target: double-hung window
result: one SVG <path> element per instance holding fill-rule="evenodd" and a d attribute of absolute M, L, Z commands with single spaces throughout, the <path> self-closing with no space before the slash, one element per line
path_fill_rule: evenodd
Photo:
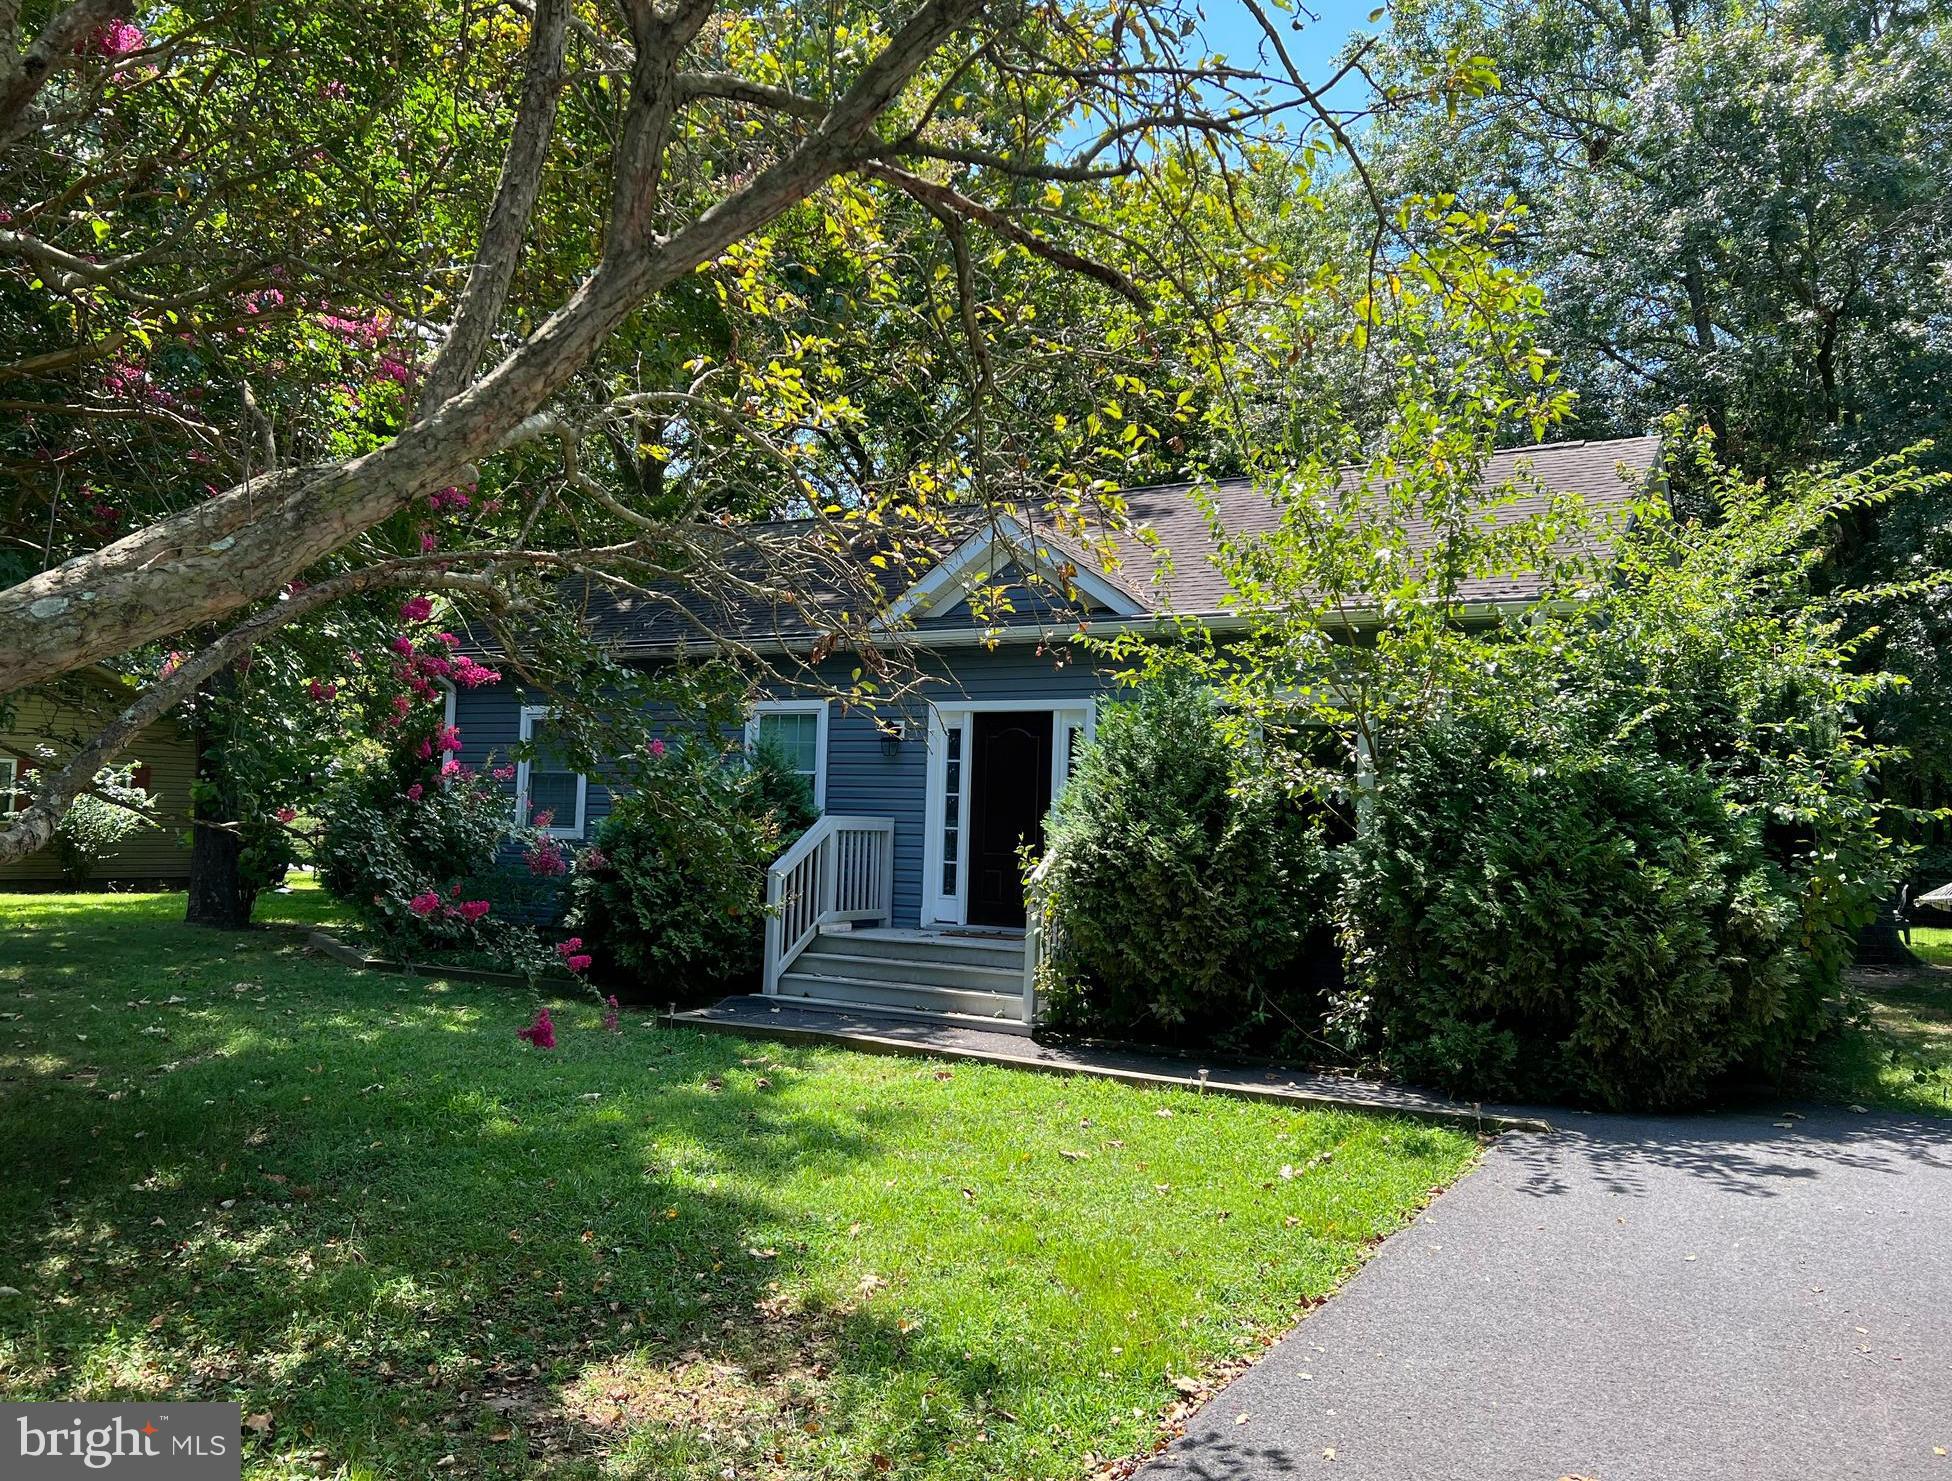
<path fill-rule="evenodd" d="M 588 778 L 574 770 L 559 742 L 560 725 L 545 706 L 527 706 L 521 714 L 520 738 L 533 746 L 533 757 L 518 761 L 516 783 L 518 825 L 526 827 L 547 816 L 546 831 L 554 837 L 579 838 L 584 834 Z"/>
<path fill-rule="evenodd" d="M 8 815 L 16 810 L 16 799 L 15 790 L 18 782 L 19 762 L 11 756 L 0 756 L 0 816 Z"/>
<path fill-rule="evenodd" d="M 825 700 L 775 700 L 756 702 L 747 721 L 745 740 L 749 751 L 767 747 L 780 757 L 788 769 L 807 779 L 816 807 L 825 810 L 828 708 Z"/>

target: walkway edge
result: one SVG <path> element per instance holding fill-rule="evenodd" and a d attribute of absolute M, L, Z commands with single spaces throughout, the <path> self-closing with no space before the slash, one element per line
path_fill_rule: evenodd
<path fill-rule="evenodd" d="M 1072 1060 L 1052 1060 L 1002 1051 L 895 1038 L 844 1028 L 822 1028 L 714 1016 L 711 1009 L 659 1015 L 662 1022 L 707 1032 L 836 1046 L 868 1053 L 971 1062 L 1065 1077 L 1089 1076 L 1143 1088 L 1175 1088 L 1270 1103 L 1398 1116 L 1447 1125 L 1462 1125 L 1483 1133 L 1518 1132 L 1552 1134 L 1556 1128 L 1543 1118 L 1459 1106 L 1453 1107 L 1423 1103 L 1380 1104 L 1373 1100 L 1318 1091 L 1248 1084 L 1207 1076 L 1153 1072 Z"/>

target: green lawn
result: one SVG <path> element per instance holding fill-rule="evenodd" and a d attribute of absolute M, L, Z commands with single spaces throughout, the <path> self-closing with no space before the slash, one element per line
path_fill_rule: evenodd
<path fill-rule="evenodd" d="M 1076 1476 L 1155 1441 L 1177 1378 L 1215 1372 L 1289 1323 L 1475 1156 L 1469 1137 L 1404 1122 L 663 1030 L 627 1015 L 622 1034 L 602 1033 L 593 1003 L 557 1003 L 560 1048 L 543 1054 L 514 1039 L 533 1007 L 519 992 L 349 970 L 302 954 L 290 927 L 229 937 L 180 926 L 181 896 L 0 896 L 0 1287 L 0 1391 L 14 1398 L 235 1398 L 270 1425 L 250 1443 L 249 1475 L 622 1475 L 664 1478 Z M 331 907 L 309 888 L 265 901 L 265 918 L 318 922 Z"/>
<path fill-rule="evenodd" d="M 1927 965 L 1913 972 L 1859 972 L 1853 981 L 1864 1002 L 1857 1021 L 1836 1039 L 1821 1047 L 1812 1076 L 1812 1089 L 1831 1099 L 1936 1115 L 1952 1115 L 1952 928 L 1913 928 L 1912 949 Z"/>

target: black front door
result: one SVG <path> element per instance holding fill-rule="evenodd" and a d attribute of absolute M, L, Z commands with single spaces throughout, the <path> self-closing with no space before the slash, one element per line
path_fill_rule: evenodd
<path fill-rule="evenodd" d="M 972 742 L 970 868 L 967 920 L 972 925 L 1023 926 L 1025 917 L 1019 849 L 1027 842 L 1041 851 L 1044 817 L 1050 806 L 1053 733 L 1052 714 L 1045 712 L 976 713 L 971 719 Z"/>

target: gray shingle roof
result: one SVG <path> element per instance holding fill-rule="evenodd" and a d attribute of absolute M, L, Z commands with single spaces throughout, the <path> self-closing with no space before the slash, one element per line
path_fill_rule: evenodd
<path fill-rule="evenodd" d="M 727 531 L 717 564 L 731 579 L 696 585 L 675 580 L 649 597 L 596 586 L 571 592 L 596 636 L 633 648 L 710 644 L 713 635 L 749 640 L 811 638 L 845 608 L 859 614 L 864 590 L 876 592 L 885 606 L 926 572 L 928 555 L 939 560 L 959 543 L 952 531 L 907 536 L 909 559 L 872 563 L 897 537 L 884 531 L 863 533 L 839 553 L 815 537 L 809 521 L 743 525 Z M 1120 559 L 1107 578 L 1149 611 L 1210 616 L 1226 610 L 1227 582 L 1215 564 L 1214 535 L 1189 483 L 1125 490 L 1130 527 L 1111 533 Z M 1621 509 L 1640 494 L 1658 461 L 1659 439 L 1638 437 L 1603 441 L 1562 442 L 1503 450 L 1490 457 L 1481 482 L 1488 489 L 1514 482 L 1520 494 L 1498 510 L 1499 521 L 1514 521 L 1541 512 L 1550 493 L 1576 493 L 1598 514 Z M 1279 524 L 1280 508 L 1249 480 L 1234 479 L 1208 486 L 1223 524 L 1235 536 L 1266 532 Z M 1521 601 L 1537 594 L 1539 581 L 1522 573 L 1469 582 L 1461 594 L 1467 602 Z M 1080 561 L 1098 562 L 1073 542 L 1050 539 L 1053 551 Z M 1433 544 L 1429 531 L 1410 530 L 1411 555 Z M 1345 487 L 1356 487 L 1360 469 L 1345 474 Z M 923 627 L 939 630 L 950 623 L 924 620 Z M 783 593 L 797 587 L 798 601 Z"/>
<path fill-rule="evenodd" d="M 1192 496 L 1193 485 L 1178 484 L 1132 490 L 1125 494 L 1133 526 L 1156 534 L 1156 549 L 1134 533 L 1119 537 L 1119 582 L 1153 609 L 1202 615 L 1222 611 L 1228 593 L 1225 577 L 1214 564 L 1215 544 L 1205 516 Z M 1658 464 L 1659 438 L 1649 437 L 1534 445 L 1498 451 L 1487 462 L 1480 484 L 1488 489 L 1513 482 L 1520 495 L 1496 511 L 1499 522 L 1514 522 L 1543 512 L 1550 494 L 1581 494 L 1589 509 L 1599 514 L 1623 508 L 1643 491 L 1648 474 Z M 1214 487 L 1214 500 L 1228 534 L 1236 536 L 1264 533 L 1279 525 L 1280 508 L 1248 480 L 1228 480 Z M 1537 594 L 1538 580 L 1519 574 L 1468 583 L 1460 595 L 1468 602 L 1520 601 Z M 1434 540 L 1429 529 L 1410 529 L 1410 554 L 1428 549 Z M 1360 470 L 1345 473 L 1345 487 L 1355 488 Z"/>

